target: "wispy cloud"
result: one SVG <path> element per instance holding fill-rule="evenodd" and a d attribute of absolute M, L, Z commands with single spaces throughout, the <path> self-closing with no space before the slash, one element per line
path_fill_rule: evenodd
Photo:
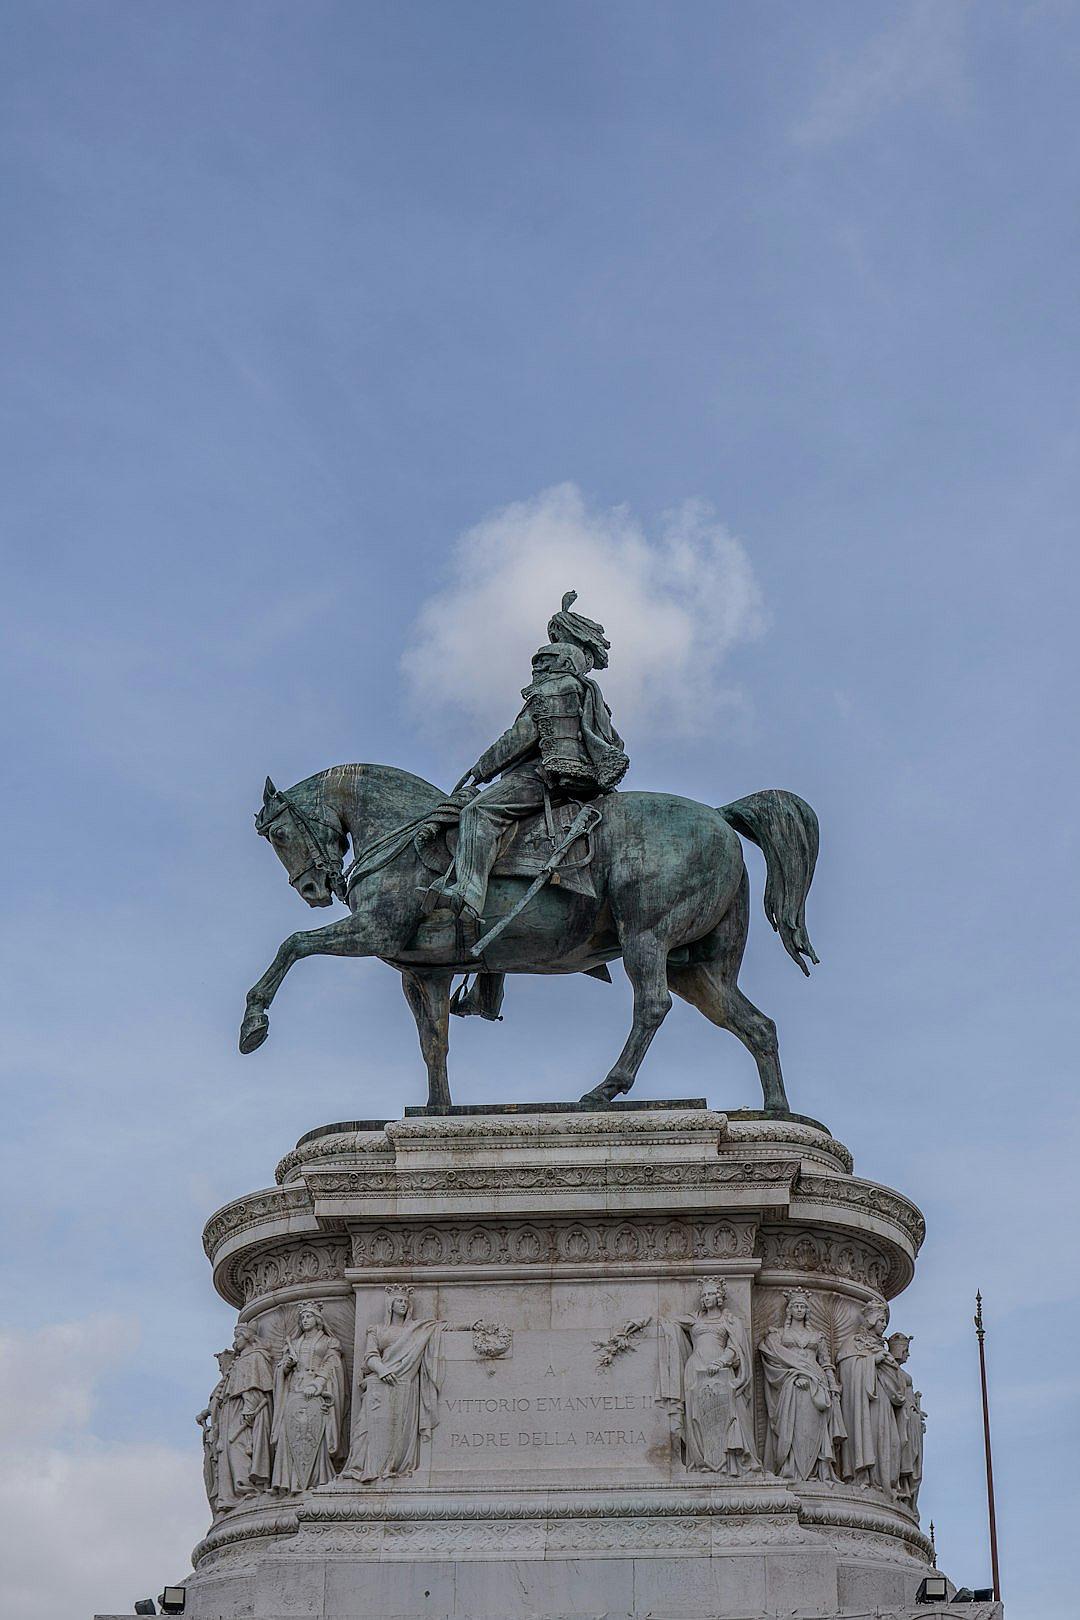
<path fill-rule="evenodd" d="M 156 1444 L 102 1440 L 87 1432 L 101 1379 L 123 1367 L 138 1348 L 138 1325 L 116 1316 L 99 1315 L 0 1337 L 0 1378 L 9 1394 L 2 1420 L 5 1460 L 0 1476 L 0 1517 L 5 1525 L 4 1593 L 8 1612 L 25 1620 L 59 1620 L 95 1609 L 130 1613 L 135 1599 L 157 1593 L 163 1584 L 182 1576 L 186 1551 L 206 1528 L 208 1513 L 202 1494 L 197 1452 Z"/>
<path fill-rule="evenodd" d="M 748 553 L 703 503 L 687 503 L 667 517 L 653 538 L 625 508 L 591 510 L 576 485 L 563 484 L 494 514 L 462 537 L 453 551 L 449 583 L 422 605 L 402 664 L 417 708 L 440 727 L 461 722 L 484 734 L 509 723 L 518 691 L 528 681 L 530 656 L 544 638 L 547 621 L 567 589 L 579 591 L 578 610 L 602 621 L 613 644 L 610 667 L 601 681 L 618 726 L 634 737 L 677 732 L 692 734 L 713 723 L 719 710 L 739 696 L 720 676 L 730 649 L 763 633 L 767 619 Z"/>
<path fill-rule="evenodd" d="M 858 133 L 879 115 L 909 101 L 930 100 L 955 110 L 966 97 L 967 84 L 964 57 L 964 38 L 968 7 L 960 0 L 921 0 L 900 7 L 893 22 L 850 52 L 831 55 L 824 78 L 805 117 L 794 127 L 793 136 L 800 145 L 826 147 Z"/>
<path fill-rule="evenodd" d="M 77 1321 L 48 1324 L 30 1333 L 3 1332 L 0 1336 L 0 1384 L 10 1392 L 18 1392 L 18 1398 L 6 1401 L 0 1409 L 0 1437 L 4 1443 L 43 1439 L 85 1428 L 91 1416 L 97 1383 L 116 1361 L 126 1359 L 137 1347 L 139 1334 L 137 1322 L 115 1314 L 97 1314 Z"/>

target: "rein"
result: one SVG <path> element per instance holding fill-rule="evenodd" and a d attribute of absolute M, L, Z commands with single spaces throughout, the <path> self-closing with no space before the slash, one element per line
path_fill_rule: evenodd
<path fill-rule="evenodd" d="M 382 836 L 367 846 L 357 855 L 343 876 L 346 892 L 350 892 L 357 882 L 390 864 L 407 846 L 417 831 L 433 817 L 433 810 L 428 810 L 422 815 Z"/>
<path fill-rule="evenodd" d="M 310 816 L 284 790 L 276 789 L 277 797 L 281 803 L 281 811 L 287 810 L 293 817 L 305 835 L 309 846 L 308 852 L 311 857 L 309 864 L 292 882 L 297 883 L 310 869 L 322 872 L 326 877 L 330 888 L 335 897 L 344 902 L 347 893 L 342 870 L 342 857 L 329 849 L 320 837 L 317 827 L 324 828 L 337 839 L 341 836 L 339 829 L 318 817 Z"/>
<path fill-rule="evenodd" d="M 455 794 L 426 810 L 419 816 L 378 837 L 358 853 L 346 870 L 342 857 L 328 848 L 317 829 L 323 828 L 336 839 L 341 836 L 340 829 L 317 816 L 309 815 L 285 790 L 274 788 L 279 807 L 265 824 L 267 828 L 279 814 L 289 811 L 308 841 L 309 864 L 291 883 L 298 883 L 310 869 L 324 873 L 333 895 L 346 905 L 351 889 L 362 879 L 382 869 L 402 853 L 418 830 L 452 805 L 455 811 L 460 810 L 460 803 L 455 803 Z"/>
<path fill-rule="evenodd" d="M 434 823 L 448 823 L 457 818 L 463 805 L 472 794 L 461 797 L 464 778 L 448 796 L 426 810 L 421 815 L 377 838 L 358 853 L 342 877 L 348 894 L 358 882 L 387 866 L 403 852 L 422 827 Z"/>

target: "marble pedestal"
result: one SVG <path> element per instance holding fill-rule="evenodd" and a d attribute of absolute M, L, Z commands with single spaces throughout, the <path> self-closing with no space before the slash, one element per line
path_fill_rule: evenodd
<path fill-rule="evenodd" d="M 893 1298 L 910 1282 L 924 1221 L 903 1195 L 853 1176 L 850 1153 L 821 1126 L 678 1104 L 593 1112 L 504 1109 L 313 1131 L 280 1163 L 275 1186 L 229 1204 L 210 1220 L 204 1237 L 218 1289 L 276 1357 L 303 1301 L 314 1300 L 344 1350 L 348 1404 L 335 1469 L 342 1469 L 363 1408 L 364 1364 L 388 1309 L 388 1285 L 411 1286 L 411 1319 L 440 1325 L 435 1420 L 411 1471 L 366 1482 L 343 1475 L 299 1495 L 264 1493 L 221 1515 L 196 1549 L 186 1611 L 197 1620 L 346 1620 L 676 1620 L 909 1612 L 933 1554 L 912 1510 L 887 1494 L 851 1484 L 781 1479 L 759 1471 L 735 1477 L 688 1468 L 671 1413 L 659 1400 L 665 1324 L 695 1315 L 703 1279 L 723 1278 L 728 1308 L 743 1322 L 755 1369 L 751 1421 L 758 1457 L 765 1457 L 766 1415 L 759 1343 L 784 1317 L 784 1290 L 801 1285 L 834 1354 L 844 1325 L 865 1301 Z"/>

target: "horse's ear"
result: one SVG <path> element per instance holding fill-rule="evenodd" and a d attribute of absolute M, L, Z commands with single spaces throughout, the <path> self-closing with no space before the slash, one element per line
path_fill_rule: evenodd
<path fill-rule="evenodd" d="M 265 781 L 263 802 L 266 807 L 277 795 L 277 789 L 268 775 Z"/>

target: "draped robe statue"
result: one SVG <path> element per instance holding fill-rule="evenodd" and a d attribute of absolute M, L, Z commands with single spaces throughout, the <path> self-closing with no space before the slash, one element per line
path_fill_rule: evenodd
<path fill-rule="evenodd" d="M 809 1323 L 809 1297 L 800 1289 L 788 1290 L 784 1324 L 769 1331 L 760 1347 L 768 1417 L 765 1469 L 787 1479 L 832 1481 L 836 1480 L 835 1446 L 845 1433 L 840 1404 L 840 1389 L 824 1336 Z"/>
<path fill-rule="evenodd" d="M 226 1376 L 218 1413 L 217 1478 L 218 1507 L 223 1511 L 237 1507 L 243 1499 L 259 1494 L 269 1486 L 271 1475 L 271 1399 L 274 1381 L 270 1353 L 251 1326 L 242 1323 L 235 1330 L 232 1361 Z"/>
<path fill-rule="evenodd" d="M 272 1441 L 275 1447 L 272 1480 L 274 1490 L 296 1493 L 326 1483 L 335 1476 L 333 1460 L 340 1447 L 345 1403 L 345 1375 L 340 1342 L 327 1330 L 320 1305 L 305 1301 L 299 1308 L 297 1332 L 286 1339 L 275 1377 Z"/>
<path fill-rule="evenodd" d="M 882 1336 L 889 1317 L 886 1305 L 870 1300 L 857 1311 L 840 1343 L 837 1356 L 842 1392 L 842 1407 L 846 1434 L 841 1451 L 843 1478 L 867 1488 L 874 1487 L 893 1496 L 897 1495 L 900 1469 L 901 1442 L 897 1415 L 906 1398 L 902 1375 Z"/>
<path fill-rule="evenodd" d="M 918 1496 L 923 1474 L 923 1450 L 926 1419 L 921 1404 L 920 1393 L 914 1390 L 913 1382 L 904 1365 L 908 1359 L 911 1336 L 898 1332 L 889 1336 L 887 1342 L 889 1350 L 898 1368 L 904 1392 L 904 1402 L 897 1412 L 900 1448 L 897 1495 L 917 1513 Z"/>
<path fill-rule="evenodd" d="M 736 1476 L 760 1470 L 753 1438 L 752 1399 L 752 1364 L 747 1332 L 740 1318 L 726 1306 L 725 1283 L 702 1282 L 700 1310 L 696 1316 L 660 1319 L 660 1350 L 659 1401 L 667 1407 L 673 1428 L 680 1434 L 683 1459 L 688 1470 L 713 1472 Z"/>
<path fill-rule="evenodd" d="M 216 1355 L 220 1376 L 208 1399 L 207 1405 L 194 1419 L 202 1431 L 204 1483 L 209 1504 L 214 1516 L 218 1516 L 218 1452 L 221 1405 L 234 1352 L 230 1350 L 224 1350 Z"/>
<path fill-rule="evenodd" d="M 388 1290 L 385 1322 L 369 1329 L 366 1336 L 361 1404 L 354 1425 L 351 1452 L 343 1474 L 362 1482 L 408 1474 L 417 1468 L 421 1440 L 428 1438 L 437 1421 L 437 1408 L 442 1377 L 442 1321 L 412 1319 L 411 1289 L 391 1286 Z"/>

